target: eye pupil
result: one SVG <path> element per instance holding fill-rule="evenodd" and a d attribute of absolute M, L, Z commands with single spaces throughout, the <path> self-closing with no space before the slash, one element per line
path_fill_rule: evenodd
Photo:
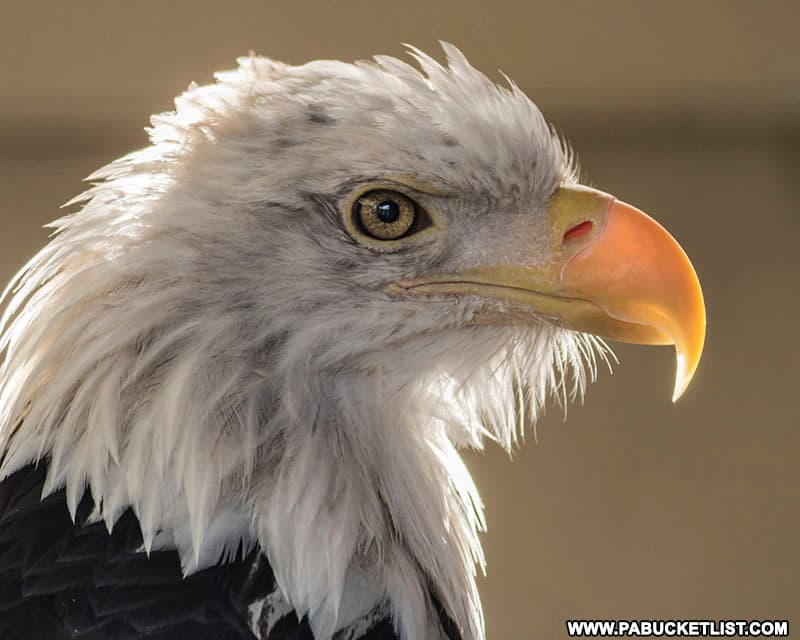
<path fill-rule="evenodd" d="M 376 214 L 379 220 L 384 223 L 389 224 L 396 222 L 400 217 L 400 209 L 399 204 L 393 201 L 387 200 L 379 203 L 376 207 Z"/>

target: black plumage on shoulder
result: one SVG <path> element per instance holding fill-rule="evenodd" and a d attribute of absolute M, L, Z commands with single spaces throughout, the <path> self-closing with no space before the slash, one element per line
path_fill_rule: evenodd
<path fill-rule="evenodd" d="M 232 563 L 217 565 L 183 578 L 177 551 L 155 551 L 147 555 L 141 551 L 143 540 L 135 513 L 126 510 L 109 535 L 104 522 L 88 522 L 94 505 L 90 494 L 83 495 L 74 524 L 68 512 L 63 489 L 41 500 L 47 464 L 23 468 L 0 483 L 0 638 L 34 640 L 235 640 L 315 640 L 308 624 L 291 613 L 278 621 L 267 636 L 259 639 L 253 632 L 249 618 L 249 606 L 276 590 L 273 573 L 264 555 L 255 550 Z M 390 620 L 382 620 L 361 638 L 372 640 L 395 640 Z"/>

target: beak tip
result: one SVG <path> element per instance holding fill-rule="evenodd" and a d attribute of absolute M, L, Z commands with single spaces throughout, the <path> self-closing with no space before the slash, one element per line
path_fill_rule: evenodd
<path fill-rule="evenodd" d="M 686 354 L 680 351 L 676 347 L 676 374 L 674 390 L 671 402 L 675 403 L 685 392 L 694 376 L 699 359 L 699 357 L 690 362 Z"/>

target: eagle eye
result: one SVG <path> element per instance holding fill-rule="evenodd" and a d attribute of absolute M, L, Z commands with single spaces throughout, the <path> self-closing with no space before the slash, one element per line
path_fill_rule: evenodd
<path fill-rule="evenodd" d="M 404 194 L 395 191 L 384 189 L 370 191 L 362 195 L 354 202 L 352 212 L 356 227 L 363 233 L 372 239 L 387 241 L 400 239 L 418 230 L 421 217 L 419 208 L 413 200 Z"/>

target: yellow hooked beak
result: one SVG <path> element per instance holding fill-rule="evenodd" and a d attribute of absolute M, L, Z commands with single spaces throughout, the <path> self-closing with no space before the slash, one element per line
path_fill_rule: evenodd
<path fill-rule="evenodd" d="M 677 364 L 673 401 L 680 397 L 693 377 L 702 353 L 706 322 L 703 294 L 694 268 L 682 248 L 662 226 L 641 211 L 602 192 L 582 186 L 561 187 L 554 195 L 548 208 L 548 247 L 550 258 L 546 263 L 534 265 L 494 264 L 477 266 L 455 274 L 401 281 L 390 287 L 394 292 L 409 295 L 475 295 L 509 303 L 509 314 L 493 314 L 492 321 L 501 323 L 519 319 L 519 309 L 529 309 L 535 316 L 551 318 L 566 328 L 590 333 L 613 340 L 640 344 L 675 344 Z"/>

